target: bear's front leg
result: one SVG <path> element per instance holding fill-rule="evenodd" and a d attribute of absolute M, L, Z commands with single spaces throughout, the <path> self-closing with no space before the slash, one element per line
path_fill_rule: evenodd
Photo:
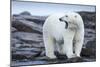
<path fill-rule="evenodd" d="M 50 36 L 44 35 L 44 42 L 46 54 L 47 58 L 48 57 L 51 59 L 55 59 L 56 57 L 54 53 L 54 45 L 55 45 L 52 37 Z"/>

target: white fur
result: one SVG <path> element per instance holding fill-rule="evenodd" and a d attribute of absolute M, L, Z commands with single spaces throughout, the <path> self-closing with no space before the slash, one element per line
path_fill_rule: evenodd
<path fill-rule="evenodd" d="M 78 57 L 76 56 L 80 57 L 80 55 L 83 43 L 84 37 L 84 26 L 83 21 L 80 15 L 76 13 L 72 12 L 67 12 L 69 13 L 57 13 L 49 16 L 46 20 L 43 26 L 43 36 L 46 53 L 46 56 L 52 59 L 57 57 L 55 56 L 54 52 L 56 48 L 60 54 L 67 54 L 65 55 L 69 58 Z M 66 26 L 65 22 L 58 21 L 60 20 L 58 19 L 62 17 L 63 19 L 64 20 L 68 22 L 68 27 L 69 28 L 65 29 L 65 24 Z M 55 40 L 58 41 L 64 40 L 64 44 L 60 44 L 58 45 L 55 41 Z M 67 15 L 69 17 L 64 17 Z M 75 52 L 75 53 L 73 52 L 74 50 Z"/>

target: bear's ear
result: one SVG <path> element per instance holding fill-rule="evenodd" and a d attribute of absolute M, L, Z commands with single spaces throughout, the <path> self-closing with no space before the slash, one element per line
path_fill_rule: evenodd
<path fill-rule="evenodd" d="M 77 18 L 77 15 L 73 16 L 76 18 Z"/>

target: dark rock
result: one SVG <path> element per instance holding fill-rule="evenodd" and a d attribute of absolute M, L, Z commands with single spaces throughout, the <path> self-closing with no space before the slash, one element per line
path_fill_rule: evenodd
<path fill-rule="evenodd" d="M 21 20 L 25 20 L 33 22 L 40 25 L 43 25 L 45 20 L 47 17 L 48 16 L 36 16 L 28 15 L 24 15 L 27 13 L 23 14 L 24 13 L 17 15 L 14 14 L 12 17 L 14 17 L 11 19 Z"/>
<path fill-rule="evenodd" d="M 16 46 L 14 47 L 18 48 L 22 46 L 23 44 L 18 43 L 14 45 Z"/>
<path fill-rule="evenodd" d="M 94 40 L 90 40 L 92 41 L 88 41 L 86 45 L 86 48 L 83 48 L 82 53 L 83 56 L 91 58 L 96 58 L 96 41 Z"/>
<path fill-rule="evenodd" d="M 96 41 L 95 40 L 91 41 L 93 40 L 89 41 L 88 40 L 86 47 L 87 48 L 96 49 Z"/>
<path fill-rule="evenodd" d="M 23 16 L 17 15 L 14 14 L 11 18 L 11 21 L 16 20 L 25 20 L 25 18 Z"/>
<path fill-rule="evenodd" d="M 94 58 L 95 60 L 96 56 L 96 50 L 92 48 L 83 48 L 81 54 L 82 57 L 90 58 Z"/>
<path fill-rule="evenodd" d="M 41 35 L 42 31 L 42 26 L 37 24 L 36 23 L 25 20 L 18 20 L 14 19 L 16 20 L 12 20 L 12 26 L 16 28 L 18 31 L 31 32 L 40 33 Z"/>
<path fill-rule="evenodd" d="M 67 59 L 67 56 L 66 55 L 62 55 L 55 51 L 55 55 L 57 56 L 57 59 Z"/>
<path fill-rule="evenodd" d="M 24 55 L 16 54 L 12 54 L 11 58 L 12 60 L 13 61 L 26 59 L 28 58 Z"/>
<path fill-rule="evenodd" d="M 85 28 L 85 33 L 84 37 L 85 35 L 84 42 L 85 48 L 88 44 L 87 43 L 92 41 L 96 41 L 96 30 L 95 29 Z M 95 42 L 92 44 L 96 45 Z"/>
<path fill-rule="evenodd" d="M 44 45 L 45 44 L 41 43 L 42 41 L 39 43 L 37 43 L 39 45 L 36 45 L 36 43 L 31 44 L 33 46 L 31 47 L 42 48 L 44 49 Z"/>
<path fill-rule="evenodd" d="M 42 49 L 36 48 L 17 48 L 13 49 L 12 55 L 17 56 L 23 56 L 28 57 L 25 59 L 30 58 L 32 57 L 34 60 L 36 56 L 37 57 L 38 57 L 42 51 L 40 50 Z M 20 58 L 19 57 L 19 59 L 20 59 Z"/>
<path fill-rule="evenodd" d="M 67 59 L 67 63 L 71 63 L 80 62 L 87 62 L 85 61 L 84 60 L 84 59 L 80 57 L 74 57 L 76 58 L 71 58 Z"/>
<path fill-rule="evenodd" d="M 46 20 L 42 20 L 35 18 L 37 19 L 26 18 L 26 20 L 30 21 L 43 26 L 43 25 L 45 21 Z"/>
<path fill-rule="evenodd" d="M 12 33 L 17 31 L 17 29 L 13 27 L 11 27 L 11 31 Z"/>
<path fill-rule="evenodd" d="M 32 15 L 27 11 L 23 11 L 25 12 L 20 13 L 20 15 Z"/>
<path fill-rule="evenodd" d="M 20 47 L 25 48 L 29 48 L 33 46 L 30 44 L 28 44 L 23 41 L 22 45 L 19 47 L 22 48 Z"/>
<path fill-rule="evenodd" d="M 96 12 L 88 12 L 82 11 L 84 12 L 80 11 L 82 12 L 78 12 L 82 17 L 84 21 L 91 21 L 95 22 L 96 20 Z"/>
<path fill-rule="evenodd" d="M 48 16 L 20 16 L 22 17 L 26 20 L 33 22 L 39 25 L 42 25 L 42 27 L 44 23 L 47 17 Z"/>
<path fill-rule="evenodd" d="M 30 66 L 36 65 L 40 65 L 47 64 L 47 62 L 42 60 L 36 60 L 34 61 L 29 61 L 25 62 L 27 61 L 23 62 L 25 61 L 21 62 L 22 61 L 17 62 L 13 62 L 11 65 L 11 67 L 16 67 L 25 66 L 32 65 Z"/>
<path fill-rule="evenodd" d="M 82 50 L 81 54 L 83 57 L 92 58 L 96 58 L 96 33 L 95 29 L 87 28 L 85 28 L 85 35 L 84 44 L 84 48 Z M 90 26 L 91 26 L 91 25 L 90 24 Z"/>
<path fill-rule="evenodd" d="M 20 32 L 15 32 L 17 33 L 13 33 L 12 36 L 13 37 L 25 42 L 29 43 L 33 43 L 36 44 L 41 42 L 42 40 L 41 35 L 40 34 L 32 33 Z"/>
<path fill-rule="evenodd" d="M 96 25 L 95 27 L 96 23 L 92 21 L 85 21 L 84 24 L 85 24 L 85 28 L 94 29 L 96 29 Z"/>
<path fill-rule="evenodd" d="M 41 56 L 45 56 L 45 50 L 43 50 L 40 55 Z"/>
<path fill-rule="evenodd" d="M 34 60 L 46 60 L 44 61 L 48 60 L 48 57 L 44 56 L 38 56 L 37 58 L 36 56 Z"/>
<path fill-rule="evenodd" d="M 17 47 L 17 44 L 21 44 L 23 42 L 15 38 L 11 38 L 11 47 Z"/>
<path fill-rule="evenodd" d="M 82 20 L 83 18 L 85 28 L 94 29 L 96 29 L 96 12 L 86 12 L 82 11 L 84 12 L 77 12 L 82 16 Z"/>
<path fill-rule="evenodd" d="M 16 55 L 20 55 L 25 56 L 28 58 L 32 56 L 35 56 L 33 57 L 37 56 L 38 53 L 36 52 L 24 51 L 17 51 L 12 54 Z"/>
<path fill-rule="evenodd" d="M 35 52 L 42 52 L 40 48 L 34 48 L 36 47 L 28 48 L 22 48 L 24 47 L 16 49 L 16 51 L 25 51 L 28 52 L 26 51 Z"/>

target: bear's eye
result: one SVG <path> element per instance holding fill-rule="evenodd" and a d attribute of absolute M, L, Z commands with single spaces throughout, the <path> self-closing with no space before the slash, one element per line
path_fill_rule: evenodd
<path fill-rule="evenodd" d="M 75 17 L 76 18 L 77 18 L 76 14 Z"/>

